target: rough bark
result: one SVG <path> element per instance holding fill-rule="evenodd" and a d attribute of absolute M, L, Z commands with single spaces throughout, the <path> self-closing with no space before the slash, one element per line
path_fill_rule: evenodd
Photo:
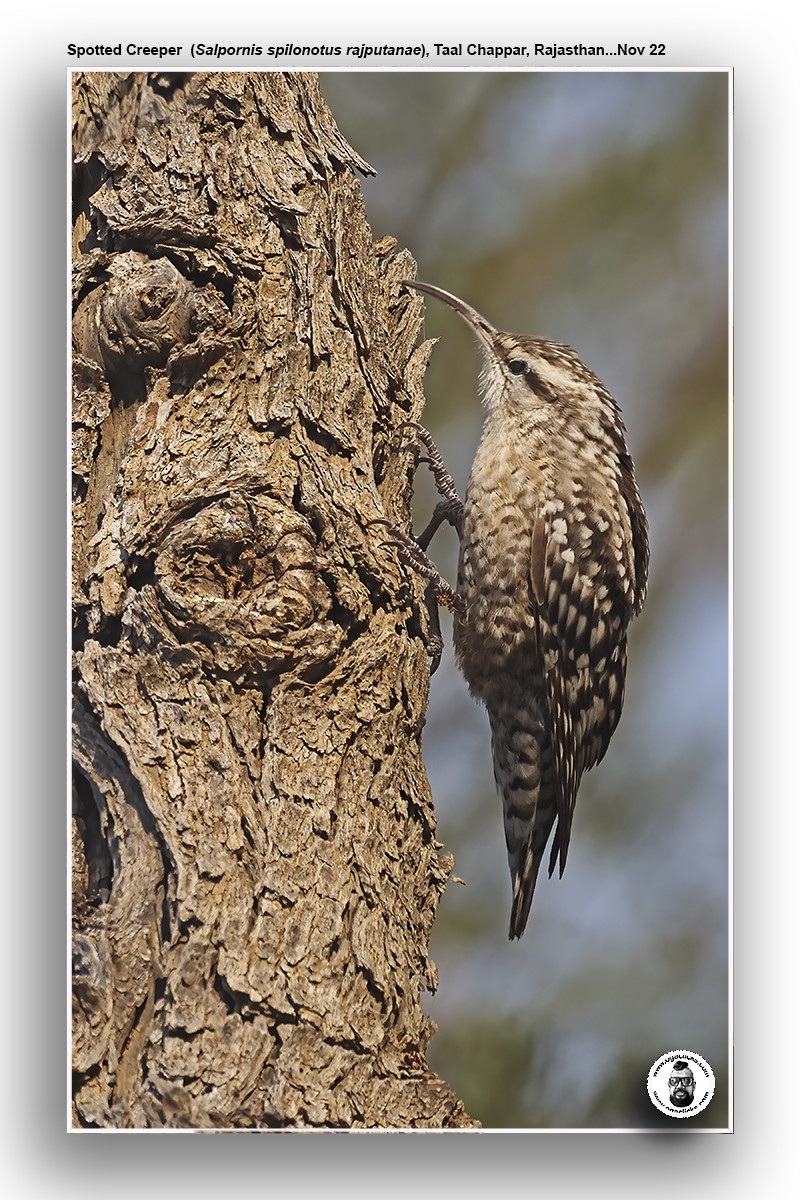
<path fill-rule="evenodd" d="M 416 347 L 421 306 L 399 287 L 415 264 L 390 238 L 373 244 L 355 171 L 371 170 L 342 138 L 309 74 L 86 75 L 74 78 L 74 750 L 74 1123 L 82 1127 L 455 1127 L 475 1124 L 424 1058 L 432 1027 L 420 1008 L 420 993 L 437 979 L 426 945 L 452 863 L 436 840 L 434 812 L 419 752 L 429 681 L 423 589 L 398 562 L 377 519 L 408 525 L 413 452 L 400 427 L 420 414 L 427 347 Z"/>

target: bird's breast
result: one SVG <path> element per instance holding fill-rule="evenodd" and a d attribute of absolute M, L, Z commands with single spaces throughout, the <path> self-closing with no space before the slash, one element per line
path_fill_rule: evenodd
<path fill-rule="evenodd" d="M 520 454 L 482 447 L 476 457 L 467 490 L 459 561 L 457 589 L 465 605 L 454 626 L 455 647 L 461 668 L 474 693 L 484 698 L 488 681 L 499 672 L 518 672 L 530 675 L 538 663 L 530 573 L 532 533 L 536 516 L 544 499 L 546 481 L 534 462 Z"/>

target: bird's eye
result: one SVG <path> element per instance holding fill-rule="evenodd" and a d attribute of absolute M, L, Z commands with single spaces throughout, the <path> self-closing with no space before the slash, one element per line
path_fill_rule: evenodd
<path fill-rule="evenodd" d="M 509 362 L 509 370 L 512 374 L 521 375 L 525 373 L 528 367 L 526 360 L 516 359 Z"/>

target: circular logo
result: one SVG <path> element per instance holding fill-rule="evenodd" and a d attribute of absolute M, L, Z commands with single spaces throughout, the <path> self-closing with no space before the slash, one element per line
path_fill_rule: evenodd
<path fill-rule="evenodd" d="M 715 1081 L 713 1072 L 705 1059 L 693 1052 L 680 1050 L 666 1053 L 653 1064 L 648 1076 L 647 1087 L 651 1101 L 661 1112 L 671 1117 L 684 1118 L 695 1116 L 706 1108 L 714 1094 Z"/>

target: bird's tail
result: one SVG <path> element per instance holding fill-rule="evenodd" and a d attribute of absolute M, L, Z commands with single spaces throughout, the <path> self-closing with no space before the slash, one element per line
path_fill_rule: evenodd
<path fill-rule="evenodd" d="M 513 721 L 491 717 L 495 779 L 502 798 L 505 836 L 513 893 L 509 939 L 520 938 L 526 926 L 541 861 L 557 815 L 557 786 L 550 752 L 542 721 L 536 715 L 514 712 Z"/>

